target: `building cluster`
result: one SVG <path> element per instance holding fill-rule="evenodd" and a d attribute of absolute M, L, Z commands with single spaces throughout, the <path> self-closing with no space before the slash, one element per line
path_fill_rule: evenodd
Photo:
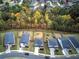
<path fill-rule="evenodd" d="M 18 4 L 16 3 L 22 4 L 23 2 L 23 0 L 3 0 L 4 3 L 7 2 L 11 4 Z"/>
<path fill-rule="evenodd" d="M 44 3 L 48 1 L 51 1 L 51 2 L 61 2 L 61 1 L 67 3 L 67 2 L 71 2 L 75 0 L 28 0 L 32 2 L 44 2 Z M 14 1 L 16 3 L 16 2 L 20 2 L 21 0 L 3 0 L 4 2 L 11 2 L 11 1 Z M 75 1 L 76 1 L 76 0 Z"/>
<path fill-rule="evenodd" d="M 23 2 L 24 1 L 30 2 L 29 5 L 33 10 L 37 9 L 38 8 L 44 8 L 46 4 L 48 7 L 48 8 L 53 7 L 57 7 L 57 6 L 61 7 L 68 6 L 72 6 L 73 5 L 72 1 L 73 2 L 78 0 L 3 0 L 4 4 L 6 2 L 10 3 L 10 5 L 14 5 L 19 4 L 20 6 Z"/>

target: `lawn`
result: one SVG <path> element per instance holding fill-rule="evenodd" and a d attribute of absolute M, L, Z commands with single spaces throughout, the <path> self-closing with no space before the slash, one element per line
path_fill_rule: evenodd
<path fill-rule="evenodd" d="M 3 45 L 0 45 L 0 52 L 1 52 L 5 51 L 5 47 L 4 49 Z"/>
<path fill-rule="evenodd" d="M 50 52 L 48 46 L 48 42 L 44 42 L 44 53 L 46 54 L 50 54 Z"/>
<path fill-rule="evenodd" d="M 62 50 L 61 48 L 56 48 L 55 53 L 57 55 L 63 55 Z"/>
<path fill-rule="evenodd" d="M 3 32 L 1 33 L 0 34 L 0 52 L 6 51 L 5 50 L 4 43 L 3 40 L 4 42 L 4 37 L 5 33 Z"/>

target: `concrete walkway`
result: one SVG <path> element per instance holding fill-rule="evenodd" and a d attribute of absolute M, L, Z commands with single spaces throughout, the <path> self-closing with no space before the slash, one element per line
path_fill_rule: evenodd
<path fill-rule="evenodd" d="M 34 53 L 35 55 L 39 55 L 39 47 L 35 47 Z"/>
<path fill-rule="evenodd" d="M 55 52 L 54 54 L 55 49 L 54 48 L 50 48 L 50 51 L 51 57 L 55 57 Z"/>
<path fill-rule="evenodd" d="M 5 53 L 10 53 L 10 49 L 12 45 L 9 45 L 8 43 L 7 51 L 6 49 Z"/>
<path fill-rule="evenodd" d="M 23 52 L 23 48 L 21 46 L 19 49 L 19 52 Z"/>

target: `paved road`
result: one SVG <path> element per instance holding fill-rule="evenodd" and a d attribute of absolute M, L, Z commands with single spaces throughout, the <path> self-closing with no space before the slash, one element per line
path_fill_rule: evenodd
<path fill-rule="evenodd" d="M 20 57 L 22 58 L 23 56 L 23 59 L 79 59 L 79 56 L 66 57 L 62 56 L 64 57 L 57 57 L 53 58 L 42 56 L 32 55 L 34 54 L 22 53 L 13 52 L 11 53 L 0 55 L 0 59 L 5 59 L 9 57 L 17 57 L 17 58 Z M 12 59 L 13 58 L 11 58 L 11 59 Z"/>

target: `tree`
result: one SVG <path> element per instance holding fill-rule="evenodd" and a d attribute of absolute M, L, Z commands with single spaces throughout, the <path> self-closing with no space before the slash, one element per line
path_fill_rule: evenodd
<path fill-rule="evenodd" d="M 69 12 L 71 17 L 72 17 L 73 21 L 74 20 L 78 17 L 79 17 L 79 5 L 77 4 L 76 4 L 72 6 Z"/>
<path fill-rule="evenodd" d="M 60 8 L 59 13 L 61 15 L 68 15 L 70 10 L 70 8 Z"/>
<path fill-rule="evenodd" d="M 54 17 L 52 22 L 53 22 L 51 27 L 56 30 L 66 31 L 70 30 L 67 28 L 73 25 L 73 22 L 70 16 L 71 15 L 60 15 L 56 17 Z"/>
<path fill-rule="evenodd" d="M 51 11 L 54 15 L 58 15 L 61 9 L 60 7 L 54 7 L 56 8 L 52 8 Z"/>
<path fill-rule="evenodd" d="M 43 17 L 45 17 L 44 21 L 45 20 L 47 25 L 48 25 L 49 28 L 50 26 L 52 23 L 53 22 L 49 19 L 49 15 L 48 12 L 45 12 L 45 16 Z"/>
<path fill-rule="evenodd" d="M 78 30 L 79 32 L 79 24 L 78 22 L 75 26 L 77 32 Z"/>
<path fill-rule="evenodd" d="M 10 11 L 14 13 L 17 13 L 21 11 L 22 10 L 21 6 L 17 5 L 10 7 Z"/>
<path fill-rule="evenodd" d="M 8 2 L 6 2 L 3 6 L 2 8 L 1 6 L 1 11 L 4 12 L 9 12 L 9 9 L 10 7 Z"/>
<path fill-rule="evenodd" d="M 10 14 L 5 12 L 4 11 L 1 15 L 2 19 L 5 21 L 6 21 L 10 18 Z"/>
<path fill-rule="evenodd" d="M 0 19 L 0 30 L 3 30 L 5 25 L 5 21 L 2 19 Z"/>
<path fill-rule="evenodd" d="M 0 0 L 0 4 L 4 3 L 2 2 L 4 1 Z"/>
<path fill-rule="evenodd" d="M 42 15 L 40 10 L 36 10 L 33 15 L 33 16 L 35 20 L 34 19 L 35 23 L 35 24 L 39 23 L 40 19 L 41 19 L 41 15 Z"/>

